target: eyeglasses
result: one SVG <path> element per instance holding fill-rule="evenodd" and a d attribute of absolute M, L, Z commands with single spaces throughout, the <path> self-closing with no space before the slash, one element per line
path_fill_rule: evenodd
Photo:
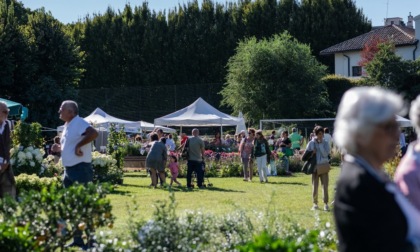
<path fill-rule="evenodd" d="M 8 114 L 10 112 L 7 110 L 3 110 L 2 113 L 4 114 Z"/>

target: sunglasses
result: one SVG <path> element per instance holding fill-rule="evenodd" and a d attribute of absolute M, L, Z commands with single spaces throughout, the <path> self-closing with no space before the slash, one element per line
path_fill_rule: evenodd
<path fill-rule="evenodd" d="M 2 113 L 4 114 L 8 114 L 10 112 L 7 110 L 3 110 Z"/>

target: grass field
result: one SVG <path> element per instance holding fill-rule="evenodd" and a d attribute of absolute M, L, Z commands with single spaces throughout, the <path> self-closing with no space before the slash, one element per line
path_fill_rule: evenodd
<path fill-rule="evenodd" d="M 314 227 L 317 219 L 323 222 L 329 222 L 333 225 L 332 213 L 321 210 L 311 211 L 312 202 L 311 191 L 311 176 L 296 172 L 293 176 L 283 177 L 269 177 L 269 183 L 260 184 L 258 177 L 254 177 L 253 182 L 245 182 L 240 178 L 208 178 L 214 186 L 203 189 L 194 188 L 191 192 L 185 188 L 186 179 L 179 179 L 183 186 L 179 188 L 174 184 L 172 191 L 174 191 L 177 204 L 177 213 L 181 215 L 186 210 L 198 210 L 220 216 L 238 209 L 245 210 L 250 216 L 267 213 L 267 211 L 274 211 L 292 221 L 308 228 Z M 116 218 L 113 230 L 114 235 L 123 238 L 128 238 L 127 226 L 130 221 L 147 220 L 151 218 L 155 209 L 154 204 L 159 200 L 169 201 L 169 190 L 161 188 L 153 189 L 149 187 L 151 181 L 144 172 L 125 173 L 123 185 L 118 186 L 114 192 L 109 195 L 113 208 L 112 212 Z M 329 186 L 330 203 L 333 199 L 335 183 L 340 169 L 334 166 L 330 173 Z M 127 207 L 133 205 L 137 202 L 138 210 L 134 215 L 134 219 L 130 220 Z M 322 209 L 322 191 L 320 186 L 319 191 L 319 205 Z"/>

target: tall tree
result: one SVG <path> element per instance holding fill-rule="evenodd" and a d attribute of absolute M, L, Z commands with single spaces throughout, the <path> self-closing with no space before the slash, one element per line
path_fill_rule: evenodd
<path fill-rule="evenodd" d="M 24 93 L 30 86 L 30 77 L 33 70 L 33 66 L 31 63 L 31 56 L 28 49 L 28 42 L 21 32 L 20 24 L 26 21 L 27 12 L 24 12 L 21 4 L 14 1 L 1 0 L 0 3 L 0 86 L 2 90 L 2 96 L 23 103 Z"/>
<path fill-rule="evenodd" d="M 420 60 L 413 61 L 409 60 L 408 61 L 402 60 L 402 58 L 395 53 L 395 45 L 391 42 L 385 42 L 377 44 L 378 50 L 371 61 L 366 64 L 367 77 L 362 80 L 365 85 L 377 85 L 392 89 L 401 94 L 408 100 L 414 100 L 420 91 Z"/>
<path fill-rule="evenodd" d="M 368 76 L 368 80 L 373 83 L 379 85 L 396 90 L 406 78 L 407 74 L 405 63 L 400 56 L 396 55 L 395 50 L 395 45 L 391 42 L 386 42 L 378 44 L 378 50 L 373 59 L 366 65 L 366 69 Z"/>
<path fill-rule="evenodd" d="M 28 23 L 24 28 L 24 32 L 25 36 L 28 41 L 31 55 L 31 62 L 35 68 L 31 76 L 31 85 L 29 89 L 22 93 L 25 97 L 24 101 L 27 103 L 30 110 L 30 119 L 47 126 L 56 125 L 58 121 L 57 110 L 63 99 L 74 99 L 76 96 L 76 89 L 81 76 L 82 69 L 80 68 L 82 58 L 80 52 L 76 46 L 72 43 L 70 38 L 65 33 L 62 24 L 42 9 L 37 11 L 29 16 Z"/>
<path fill-rule="evenodd" d="M 325 116 L 329 105 L 325 84 L 321 81 L 326 69 L 311 55 L 309 47 L 300 43 L 287 33 L 258 41 L 255 37 L 240 43 L 236 50 L 236 54 L 229 59 L 227 83 L 221 92 L 223 98 L 222 103 L 231 107 L 234 113 L 242 111 L 247 118 L 257 121 L 264 118 L 276 118 L 280 117 L 291 118 L 296 118 L 316 116 Z"/>

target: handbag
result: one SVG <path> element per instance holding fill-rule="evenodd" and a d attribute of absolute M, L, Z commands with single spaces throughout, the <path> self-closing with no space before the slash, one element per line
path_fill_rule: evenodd
<path fill-rule="evenodd" d="M 183 160 L 188 160 L 189 156 L 189 140 L 187 140 L 184 145 L 182 149 L 181 156 Z"/>
<path fill-rule="evenodd" d="M 319 175 L 325 174 L 329 172 L 331 168 L 330 164 L 328 163 L 324 163 L 326 164 L 317 164 L 316 167 L 316 174 Z"/>

